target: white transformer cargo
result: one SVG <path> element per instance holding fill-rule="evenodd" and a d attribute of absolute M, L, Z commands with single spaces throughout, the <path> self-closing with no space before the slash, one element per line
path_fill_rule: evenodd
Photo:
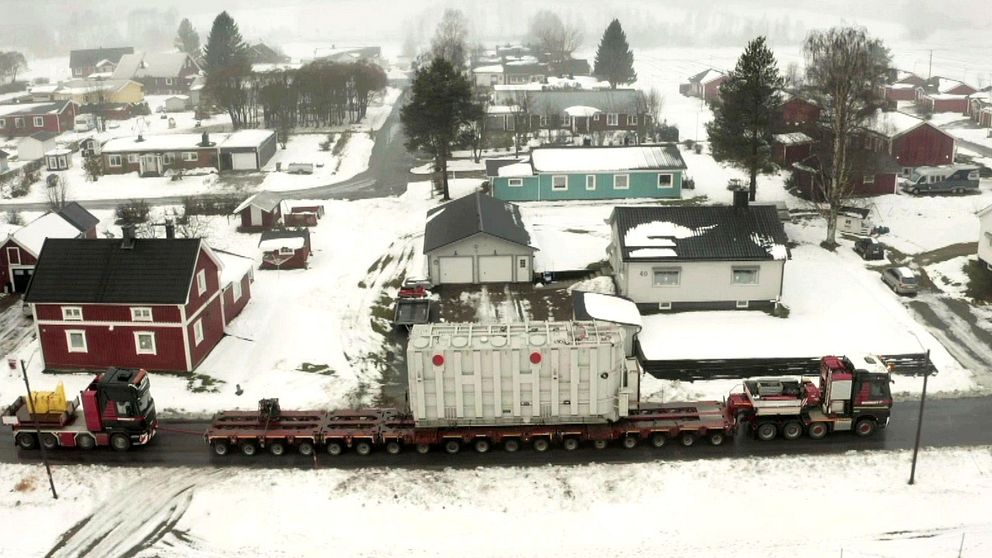
<path fill-rule="evenodd" d="M 414 326 L 410 334 L 407 355 L 410 405 L 417 426 L 450 426 L 519 425 L 611 422 L 627 415 L 637 396 L 640 369 L 635 360 L 626 358 L 624 352 L 624 330 L 617 324 L 591 322 L 539 322 L 504 324 L 431 324 Z"/>

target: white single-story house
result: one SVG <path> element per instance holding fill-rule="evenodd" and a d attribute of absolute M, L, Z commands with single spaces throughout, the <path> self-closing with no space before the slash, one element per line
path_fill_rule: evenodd
<path fill-rule="evenodd" d="M 427 257 L 428 275 L 433 284 L 462 284 L 530 282 L 533 276 L 534 249 L 516 206 L 477 192 L 428 211 L 424 239 L 424 253 Z"/>
<path fill-rule="evenodd" d="M 45 157 L 46 167 L 48 171 L 61 171 L 69 169 L 72 165 L 72 152 L 67 149 L 59 147 L 45 153 Z"/>
<path fill-rule="evenodd" d="M 985 266 L 988 270 L 992 271 L 992 204 L 977 212 L 980 223 L 980 228 L 977 255 L 981 264 Z"/>
<path fill-rule="evenodd" d="M 59 134 L 53 132 L 42 131 L 23 138 L 18 142 L 18 161 L 26 161 L 42 159 L 46 153 L 53 150 L 57 147 L 55 139 Z"/>
<path fill-rule="evenodd" d="M 633 300 L 642 312 L 672 310 L 771 309 L 779 301 L 782 291 L 785 261 L 789 258 L 786 233 L 773 205 L 748 205 L 745 192 L 735 198 L 734 206 L 661 206 L 615 207 L 610 218 L 612 240 L 607 250 L 614 272 L 619 294 Z"/>
<path fill-rule="evenodd" d="M 191 105 L 191 101 L 189 95 L 172 95 L 164 99 L 163 104 L 165 112 L 181 112 L 189 110 Z"/>

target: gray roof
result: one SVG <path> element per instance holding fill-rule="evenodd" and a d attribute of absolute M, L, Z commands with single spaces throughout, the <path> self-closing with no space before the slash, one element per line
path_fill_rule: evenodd
<path fill-rule="evenodd" d="M 113 74 L 113 79 L 167 78 L 174 78 L 179 76 L 186 61 L 190 58 L 188 54 L 180 52 L 166 53 L 152 53 L 139 52 L 122 56 Z"/>
<path fill-rule="evenodd" d="M 97 63 L 105 59 L 116 64 L 123 55 L 134 53 L 133 47 L 119 47 L 113 48 L 79 49 L 70 51 L 70 68 L 79 68 L 87 66 L 96 66 Z"/>
<path fill-rule="evenodd" d="M 232 213 L 237 214 L 241 212 L 245 209 L 251 206 L 255 206 L 264 211 L 269 212 L 273 211 L 281 202 L 281 198 L 277 194 L 270 191 L 261 191 L 248 198 L 239 205 Z"/>
<path fill-rule="evenodd" d="M 54 138 L 58 136 L 59 134 L 55 132 L 47 131 L 43 131 L 35 133 L 27 137 L 43 142 Z"/>
<path fill-rule="evenodd" d="M 543 173 L 554 172 L 585 172 L 674 170 L 687 168 L 678 148 L 675 144 L 661 144 L 655 145 L 621 146 L 582 146 L 560 147 L 549 146 L 533 148 L 531 152 L 531 163 L 534 171 Z"/>
<path fill-rule="evenodd" d="M 305 228 L 299 229 L 288 229 L 268 230 L 262 232 L 259 241 L 259 246 L 263 241 L 292 238 L 303 238 L 305 242 L 309 246 L 310 238 L 309 230 Z"/>
<path fill-rule="evenodd" d="M 528 91 L 496 91 L 497 102 L 519 104 L 518 95 L 526 95 L 530 106 L 530 114 L 563 113 L 566 108 L 577 106 L 590 106 L 607 113 L 639 114 L 637 91 L 632 89 L 602 89 L 598 90 L 550 90 Z"/>
<path fill-rule="evenodd" d="M 498 169 L 504 166 L 517 163 L 522 159 L 514 157 L 515 158 L 508 158 L 488 159 L 484 160 L 487 177 L 494 177 L 498 176 Z"/>
<path fill-rule="evenodd" d="M 99 223 L 99 219 L 76 202 L 70 202 L 63 207 L 58 213 L 67 221 L 73 225 L 77 229 L 81 232 L 85 232 L 93 228 Z"/>
<path fill-rule="evenodd" d="M 517 206 L 511 203 L 501 201 L 484 194 L 477 192 L 428 211 L 424 239 L 424 254 L 479 233 L 487 234 L 523 246 L 529 246 L 530 238 L 524 226 Z"/>

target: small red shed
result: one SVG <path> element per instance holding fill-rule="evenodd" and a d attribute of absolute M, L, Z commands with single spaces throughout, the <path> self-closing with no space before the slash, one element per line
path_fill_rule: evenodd
<path fill-rule="evenodd" d="M 272 230 L 263 232 L 259 242 L 259 247 L 262 252 L 262 258 L 261 269 L 276 269 L 281 270 L 306 268 L 311 251 L 311 247 L 309 230 L 304 228 L 293 230 Z"/>
<path fill-rule="evenodd" d="M 234 214 L 239 215 L 241 222 L 240 229 L 248 231 L 257 231 L 271 229 L 282 221 L 282 208 L 281 198 L 272 192 L 262 191 L 256 193 L 244 201 L 234 210 Z"/>
<path fill-rule="evenodd" d="M 795 162 L 803 160 L 810 156 L 812 147 L 815 142 L 811 137 L 801 132 L 790 132 L 792 133 L 778 134 L 773 136 L 773 141 L 772 152 L 773 160 L 781 165 L 788 166 Z"/>

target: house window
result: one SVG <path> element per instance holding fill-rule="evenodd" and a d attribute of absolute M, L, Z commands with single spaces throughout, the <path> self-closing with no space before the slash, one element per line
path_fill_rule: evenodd
<path fill-rule="evenodd" d="M 232 289 L 233 299 L 236 303 L 242 296 L 242 284 L 240 278 L 232 283 Z"/>
<path fill-rule="evenodd" d="M 523 181 L 521 178 L 510 178 L 512 179 L 508 179 L 508 186 L 511 187 L 522 187 Z"/>
<path fill-rule="evenodd" d="M 173 153 L 165 153 L 163 156 L 163 163 L 166 165 L 170 165 L 174 164 L 175 160 L 175 154 Z"/>
<path fill-rule="evenodd" d="M 165 78 L 165 84 L 170 86 L 173 85 L 173 78 Z"/>
<path fill-rule="evenodd" d="M 19 265 L 21 262 L 19 249 L 15 247 L 7 247 L 7 253 L 8 263 L 12 265 Z"/>
<path fill-rule="evenodd" d="M 194 336 L 194 345 L 199 345 L 203 341 L 204 337 L 202 319 L 198 319 L 194 324 L 193 328 Z"/>
<path fill-rule="evenodd" d="M 585 187 L 587 191 L 594 191 L 596 188 L 596 175 L 586 175 L 585 180 Z"/>
<path fill-rule="evenodd" d="M 669 173 L 660 173 L 658 176 L 658 187 L 662 189 L 668 189 L 673 187 L 673 175 Z"/>
<path fill-rule="evenodd" d="M 182 155 L 182 160 L 185 161 L 197 161 L 198 159 L 198 153 L 194 152 L 183 152 Z"/>
<path fill-rule="evenodd" d="M 35 116 L 34 118 L 33 116 L 33 126 L 37 128 L 45 127 L 44 126 L 44 118 L 39 116 Z"/>
<path fill-rule="evenodd" d="M 567 114 L 566 114 L 562 117 L 561 121 L 562 127 L 570 127 L 571 125 L 571 117 Z"/>
<path fill-rule="evenodd" d="M 758 282 L 758 268 L 754 267 L 734 267 L 732 270 L 732 284 L 741 285 L 756 285 Z"/>
<path fill-rule="evenodd" d="M 567 176 L 563 175 L 556 175 L 552 177 L 552 190 L 557 191 L 564 191 L 568 189 L 567 182 Z"/>
<path fill-rule="evenodd" d="M 206 291 L 207 287 L 205 270 L 200 270 L 197 274 L 196 278 L 197 284 L 197 289 L 198 295 L 203 295 Z"/>
<path fill-rule="evenodd" d="M 862 180 L 863 184 L 874 184 L 875 180 L 875 176 L 873 175 L 865 175 Z"/>
<path fill-rule="evenodd" d="M 57 158 L 58 168 L 68 168 L 68 161 L 66 157 L 67 156 L 60 156 Z"/>
<path fill-rule="evenodd" d="M 49 156 L 47 159 L 47 164 L 49 168 L 49 169 L 53 169 L 58 168 L 57 164 L 58 160 L 59 159 L 55 156 Z"/>
<path fill-rule="evenodd" d="M 108 155 L 108 163 L 110 167 L 122 167 L 122 159 L 121 155 Z"/>
<path fill-rule="evenodd" d="M 136 353 L 140 355 L 145 354 L 153 355 L 157 354 L 155 338 L 155 334 L 152 332 L 134 332 L 135 345 Z"/>
<path fill-rule="evenodd" d="M 628 115 L 627 118 L 627 124 L 630 126 L 636 126 L 637 124 L 637 116 L 635 115 Z"/>
<path fill-rule="evenodd" d="M 740 300 L 736 301 L 736 308 L 739 309 L 747 309 L 749 306 L 749 301 L 745 300 Z"/>
<path fill-rule="evenodd" d="M 613 185 L 614 189 L 623 190 L 629 189 L 629 175 L 625 174 L 614 175 Z"/>
<path fill-rule="evenodd" d="M 619 121 L 619 115 L 616 113 L 607 113 L 607 126 L 617 126 Z"/>
<path fill-rule="evenodd" d="M 279 253 L 282 255 L 290 255 L 294 254 L 294 250 L 291 248 L 286 247 L 282 247 L 281 249 L 280 247 Z"/>
<path fill-rule="evenodd" d="M 6 128 L 7 124 L 6 119 L 4 118 L 0 118 L 0 128 Z"/>
<path fill-rule="evenodd" d="M 75 306 L 63 306 L 62 309 L 63 320 L 68 321 L 82 321 L 83 319 L 82 311 L 81 307 Z"/>
<path fill-rule="evenodd" d="M 519 259 L 519 268 L 522 269 L 526 269 L 528 266 L 528 262 L 526 258 L 523 258 Z"/>
<path fill-rule="evenodd" d="M 599 113 L 595 113 L 593 117 L 593 121 L 597 122 L 601 120 L 601 114 Z"/>
<path fill-rule="evenodd" d="M 25 123 L 23 118 L 21 117 L 15 117 L 14 121 L 15 127 L 16 128 L 23 128 L 25 127 Z"/>
<path fill-rule="evenodd" d="M 127 160 L 129 164 L 138 164 L 139 162 L 139 155 L 135 153 L 132 153 L 127 155 Z"/>
<path fill-rule="evenodd" d="M 149 322 L 153 321 L 152 309 L 148 307 L 133 307 L 130 309 L 132 321 L 138 321 Z"/>
<path fill-rule="evenodd" d="M 71 353 L 88 353 L 86 336 L 86 332 L 82 330 L 66 330 L 67 350 Z"/>
<path fill-rule="evenodd" d="M 540 126 L 543 127 L 547 127 L 548 125 L 548 117 L 544 115 L 540 116 Z"/>
<path fill-rule="evenodd" d="M 657 268 L 653 270 L 653 286 L 658 287 L 676 287 L 680 285 L 680 269 L 676 268 Z"/>

